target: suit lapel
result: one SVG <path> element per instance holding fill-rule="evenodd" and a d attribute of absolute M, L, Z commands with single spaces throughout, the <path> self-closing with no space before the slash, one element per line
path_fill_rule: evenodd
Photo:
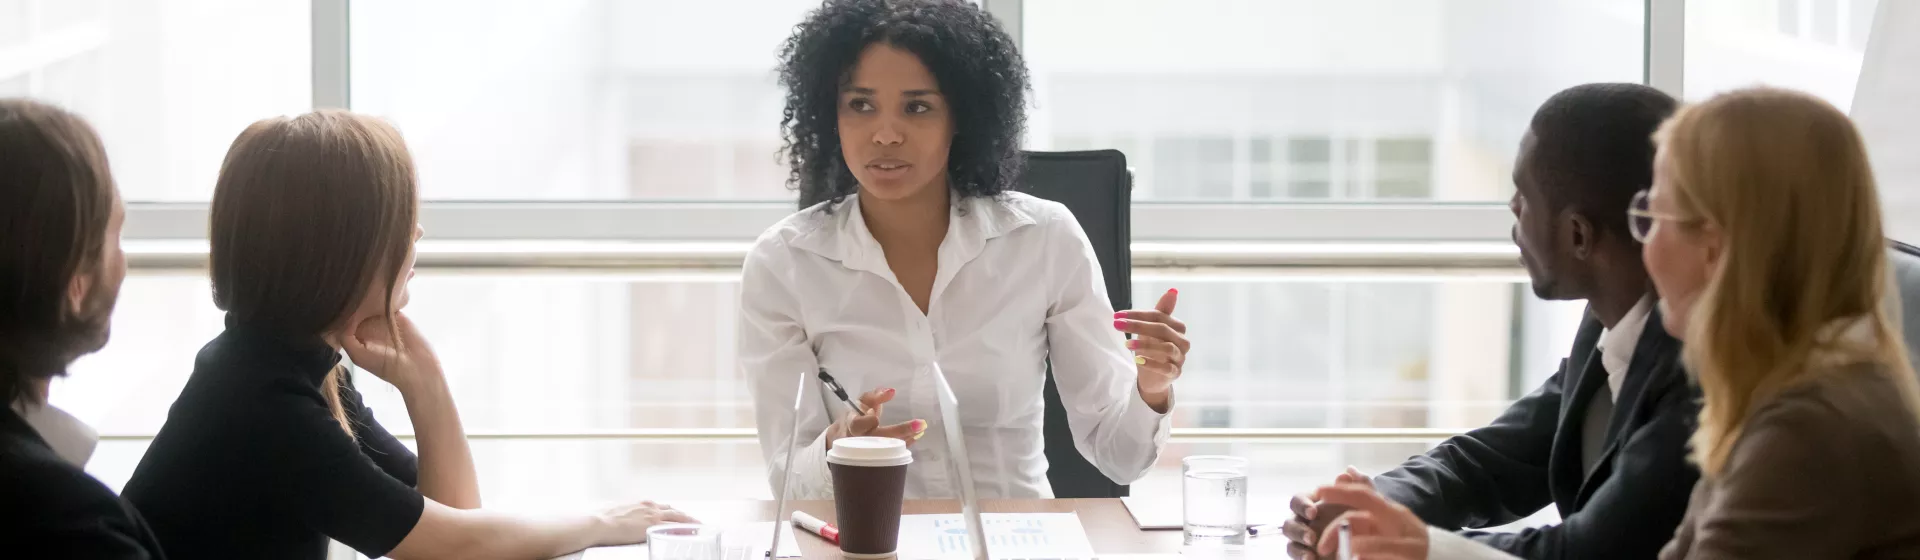
<path fill-rule="evenodd" d="M 1576 504 L 1584 504 L 1603 478 L 1602 473 L 1610 473 L 1610 463 L 1624 442 L 1622 436 L 1634 428 L 1633 423 L 1645 419 L 1642 411 L 1669 390 L 1680 370 L 1673 362 L 1673 352 L 1679 343 L 1664 330 L 1661 314 L 1656 306 L 1649 316 L 1646 327 L 1638 341 L 1626 377 L 1616 398 L 1616 406 L 1608 424 L 1605 450 L 1598 464 L 1583 480 L 1578 492 Z"/>
<path fill-rule="evenodd" d="M 1572 505 L 1586 474 L 1582 470 L 1582 423 L 1591 400 L 1605 379 L 1596 350 L 1604 326 L 1589 311 L 1576 334 L 1568 359 L 1564 362 L 1562 379 L 1563 397 L 1551 461 L 1550 489 L 1556 503 Z M 1561 507 L 1563 515 L 1572 510 L 1567 507 Z M 1596 371 L 1601 371 L 1600 375 L 1592 375 Z"/>
<path fill-rule="evenodd" d="M 1658 309 L 1651 312 L 1645 329 L 1636 343 L 1636 348 L 1628 369 L 1627 379 L 1622 384 L 1620 403 L 1632 403 L 1627 407 L 1616 407 L 1632 413 L 1647 404 L 1648 388 L 1663 385 L 1667 376 L 1661 374 L 1670 372 L 1672 368 L 1665 367 L 1672 349 L 1678 343 L 1665 332 Z M 1628 421 L 1637 415 L 1616 413 L 1609 424 L 1607 440 L 1612 441 L 1618 437 Z"/>
<path fill-rule="evenodd" d="M 1576 335 L 1569 357 L 1567 377 L 1563 378 L 1564 390 L 1568 396 L 1561 406 L 1561 421 L 1563 425 L 1570 421 L 1577 422 L 1584 416 L 1589 401 L 1604 381 L 1604 372 L 1597 349 L 1604 327 L 1589 311 Z M 1600 376 L 1589 375 L 1596 370 L 1601 372 Z"/>
<path fill-rule="evenodd" d="M 51 453 L 52 447 L 28 422 L 9 406 L 0 406 L 0 435 L 13 435 L 33 444 L 46 448 Z"/>

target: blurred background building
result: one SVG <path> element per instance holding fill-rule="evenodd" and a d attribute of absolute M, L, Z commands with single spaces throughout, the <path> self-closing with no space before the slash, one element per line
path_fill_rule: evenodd
<path fill-rule="evenodd" d="M 428 199 L 439 206 L 572 204 L 624 208 L 674 229 L 674 207 L 766 212 L 794 200 L 776 152 L 782 95 L 771 73 L 782 41 L 815 0 L 353 0 L 345 26 L 316 26 L 314 16 L 344 0 L 0 0 L 0 95 L 40 96 L 80 111 L 101 129 L 132 216 L 204 206 L 230 139 L 255 118 L 308 111 L 315 102 L 317 52 L 344 41 L 349 106 L 392 119 L 408 137 Z M 1027 0 L 989 3 L 1002 19 L 1014 18 L 1034 80 L 1029 147 L 1054 150 L 1120 148 L 1136 170 L 1136 206 L 1149 209 L 1199 208 L 1222 215 L 1271 208 L 1412 208 L 1422 215 L 1481 210 L 1491 245 L 1503 242 L 1513 152 L 1534 108 L 1553 92 L 1582 82 L 1646 80 L 1649 7 L 1671 0 Z M 489 504 L 537 510 L 641 496 L 670 499 L 767 496 L 759 452 L 749 436 L 752 402 L 732 360 L 737 271 L 425 271 L 414 284 L 411 309 L 445 361 L 470 432 L 496 435 L 474 444 Z M 1136 267 L 1136 299 L 1176 286 L 1197 348 L 1181 382 L 1177 428 L 1458 430 L 1480 425 L 1546 378 L 1565 355 L 1582 307 L 1534 300 L 1519 267 L 1485 271 Z M 190 371 L 194 352 L 221 329 L 200 272 L 136 269 L 120 300 L 113 343 L 56 385 L 54 400 L 111 436 L 89 468 L 115 488 L 124 482 Z M 1806 89 L 1848 108 L 1878 3 L 1872 0 L 1685 0 L 1684 94 L 1689 100 L 1757 82 Z M 1256 493 L 1270 501 L 1321 482 L 1349 463 L 1377 472 L 1430 445 L 1433 439 L 1258 438 L 1182 439 L 1138 492 L 1174 492 L 1179 455 L 1218 451 L 1257 459 Z M 1358 231 L 1373 240 L 1427 241 L 1406 221 L 1340 223 L 1327 239 Z M 410 432 L 396 392 L 366 377 L 370 401 L 390 430 Z M 1144 224 L 1157 231 L 1194 231 L 1183 242 L 1233 243 L 1245 235 L 1200 221 Z M 630 430 L 704 429 L 717 436 L 701 440 L 585 436 Z M 724 238 L 688 237 L 687 242 L 746 242 L 770 220 Z"/>

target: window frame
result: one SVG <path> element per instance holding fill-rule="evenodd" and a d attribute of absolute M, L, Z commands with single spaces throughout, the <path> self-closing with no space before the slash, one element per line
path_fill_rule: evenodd
<path fill-rule="evenodd" d="M 1133 255 L 1136 272 L 1147 277 L 1284 268 L 1316 274 L 1426 278 L 1463 275 L 1514 278 L 1521 273 L 1509 235 L 1514 218 L 1505 203 L 1432 201 L 1223 203 L 1142 201 L 1132 205 Z M 618 201 L 539 202 L 505 201 L 426 201 L 421 220 L 431 237 L 419 247 L 420 267 L 445 269 L 602 271 L 693 270 L 722 275 L 735 274 L 749 244 L 768 226 L 793 211 L 791 203 L 742 201 L 678 202 Z M 208 203 L 134 203 L 129 203 L 124 238 L 131 268 L 138 274 L 198 274 L 205 268 Z M 350 107 L 349 0 L 312 0 L 313 108 Z M 1679 97 L 1683 94 L 1685 0 L 1645 0 L 1643 82 Z M 1303 441 L 1428 441 L 1454 434 L 1452 429 L 1175 429 L 1176 442 Z M 673 429 L 582 433 L 514 432 L 468 434 L 475 439 L 737 440 L 751 438 L 751 429 L 693 430 Z M 1024 0 L 979 0 L 1021 43 Z M 114 434 L 107 439 L 140 439 L 151 436 Z"/>
<path fill-rule="evenodd" d="M 1362 266 L 1378 268 L 1516 268 L 1509 236 L 1513 216 L 1500 202 L 1396 202 L 1207 203 L 1137 202 L 1132 207 L 1136 267 L 1249 266 Z M 600 267 L 611 261 L 640 265 L 681 260 L 690 251 L 686 243 L 706 243 L 696 251 L 714 258 L 702 262 L 717 266 L 736 261 L 759 232 L 793 210 L 786 202 L 615 202 L 429 201 L 423 204 L 423 225 L 441 245 L 422 246 L 422 266 L 453 266 L 464 261 L 450 256 L 487 252 L 458 242 L 536 241 L 513 251 L 513 262 L 567 268 L 581 260 L 580 242 L 595 242 L 590 252 L 619 257 L 596 261 Z M 126 237 L 134 269 L 175 269 L 204 261 L 206 203 L 129 203 Z M 314 108 L 350 107 L 349 0 L 311 0 Z M 1683 92 L 1685 0 L 1646 0 L 1644 81 L 1679 97 Z M 979 0 L 1021 43 L 1024 0 Z"/>

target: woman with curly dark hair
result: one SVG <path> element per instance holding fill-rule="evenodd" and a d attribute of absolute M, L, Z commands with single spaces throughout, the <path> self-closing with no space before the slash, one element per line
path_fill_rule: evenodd
<path fill-rule="evenodd" d="M 959 397 L 962 429 L 981 497 L 1050 497 L 1042 432 L 1045 366 L 1050 359 L 1078 450 L 1114 482 L 1129 483 L 1148 472 L 1166 441 L 1173 388 L 1188 349 L 1184 325 L 1171 317 L 1175 293 L 1166 293 L 1155 310 L 1112 311 L 1090 242 L 1064 206 L 1011 191 L 1020 172 L 1027 72 L 1012 39 L 989 15 L 967 0 L 828 0 L 798 25 L 782 51 L 779 75 L 787 94 L 782 123 L 792 185 L 799 189 L 801 210 L 763 233 L 744 263 L 738 357 L 741 369 L 753 382 L 762 448 L 778 492 L 787 455 L 794 455 L 791 495 L 818 499 L 832 493 L 824 456 L 835 440 L 852 436 L 894 437 L 912 444 L 927 435 L 933 444 L 915 446 L 907 497 L 957 496 L 944 466 L 951 445 L 923 419 L 938 418 L 932 371 L 937 364 Z M 861 392 L 859 410 L 843 410 L 808 382 L 802 415 L 791 417 L 797 375 L 831 370 L 845 387 Z M 804 437 L 787 447 L 794 421 Z"/>

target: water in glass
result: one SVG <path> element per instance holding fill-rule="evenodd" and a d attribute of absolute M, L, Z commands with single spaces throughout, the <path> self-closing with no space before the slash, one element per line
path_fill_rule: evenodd
<path fill-rule="evenodd" d="M 1200 544 L 1245 544 L 1247 536 L 1247 461 L 1243 458 L 1224 456 L 1194 456 L 1183 460 L 1184 486 L 1184 542 L 1189 545 Z"/>

